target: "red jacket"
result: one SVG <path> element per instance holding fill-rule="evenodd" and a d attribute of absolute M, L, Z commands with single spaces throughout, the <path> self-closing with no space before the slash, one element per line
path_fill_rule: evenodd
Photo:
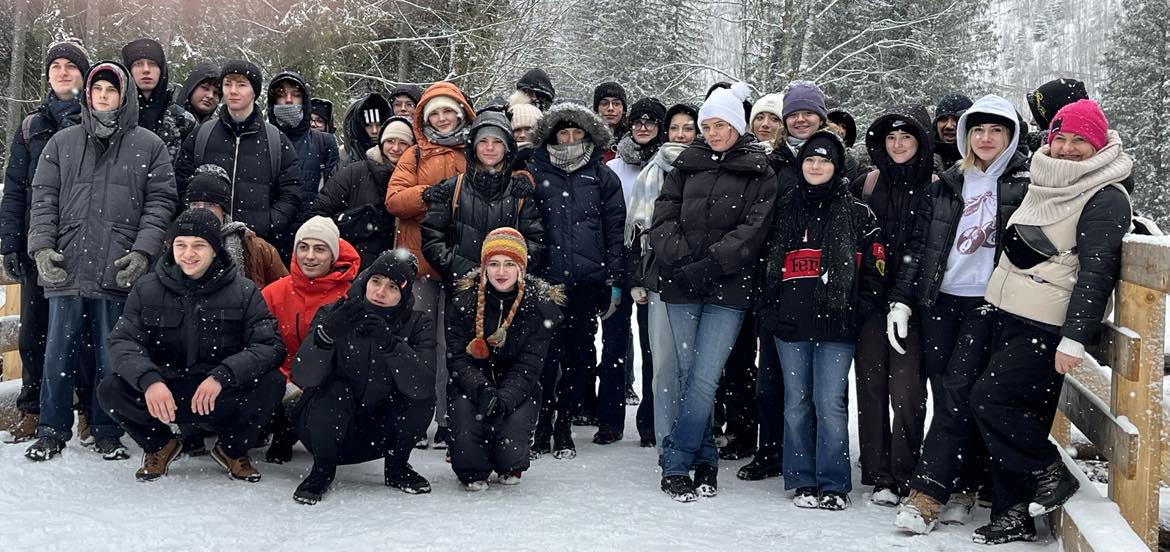
<path fill-rule="evenodd" d="M 280 369 L 288 380 L 291 374 L 291 363 L 308 331 L 311 322 L 319 307 L 335 302 L 346 294 L 360 270 L 360 258 L 355 248 L 343 239 L 339 239 L 339 258 L 334 262 L 333 269 L 325 275 L 315 279 L 309 279 L 304 275 L 295 259 L 291 264 L 291 273 L 268 285 L 261 291 L 266 303 L 277 321 L 280 333 L 287 350 L 287 355 Z"/>

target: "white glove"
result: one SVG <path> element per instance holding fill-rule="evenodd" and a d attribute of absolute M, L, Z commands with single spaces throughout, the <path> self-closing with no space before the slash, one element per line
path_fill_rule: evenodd
<path fill-rule="evenodd" d="M 286 382 L 285 393 L 282 402 L 285 403 L 294 402 L 299 399 L 303 391 L 300 387 L 290 381 L 291 382 Z"/>
<path fill-rule="evenodd" d="M 895 302 L 890 305 L 890 310 L 887 316 L 887 338 L 892 348 L 900 354 L 906 354 L 905 350 L 897 339 L 903 339 L 907 338 L 909 321 L 911 314 L 911 308 L 903 303 Z"/>
<path fill-rule="evenodd" d="M 645 304 L 647 301 L 647 293 L 645 287 L 635 287 L 630 290 L 631 296 L 635 303 L 640 304 Z"/>

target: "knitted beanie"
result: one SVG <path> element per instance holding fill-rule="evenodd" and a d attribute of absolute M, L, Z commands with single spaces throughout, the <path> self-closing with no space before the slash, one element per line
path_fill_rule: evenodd
<path fill-rule="evenodd" d="M 611 81 L 599 84 L 593 91 L 593 111 L 597 112 L 600 102 L 606 97 L 614 98 L 622 102 L 624 108 L 628 107 L 629 103 L 627 99 L 626 91 L 620 84 Z"/>
<path fill-rule="evenodd" d="M 1095 149 L 1100 150 L 1107 144 L 1109 125 L 1105 115 L 1095 101 L 1088 99 L 1082 99 L 1065 106 L 1058 111 L 1050 124 L 1047 142 L 1050 146 L 1057 133 L 1071 133 L 1080 136 L 1093 145 Z"/>
<path fill-rule="evenodd" d="M 221 224 L 217 217 L 207 209 L 188 209 L 178 216 L 171 225 L 166 235 L 166 241 L 171 244 L 176 237 L 182 236 L 189 237 L 198 237 L 206 240 L 213 249 L 222 262 L 230 262 L 230 255 L 226 253 L 223 245 L 221 233 Z"/>
<path fill-rule="evenodd" d="M 389 118 L 383 128 L 380 138 L 380 143 L 384 143 L 393 138 L 401 140 L 410 144 L 414 144 L 414 137 L 412 127 L 410 120 L 405 117 L 399 116 Z"/>
<path fill-rule="evenodd" d="M 82 75 L 86 75 L 90 69 L 87 53 L 79 43 L 72 40 L 65 40 L 51 45 L 48 50 L 45 59 L 45 72 L 46 80 L 48 77 L 48 70 L 54 60 L 64 58 L 76 65 Z"/>
<path fill-rule="evenodd" d="M 325 243 L 330 249 L 336 261 L 339 256 L 339 231 L 334 221 L 330 218 L 318 215 L 310 218 L 297 230 L 294 241 L 294 245 L 307 238 L 319 240 Z"/>
<path fill-rule="evenodd" d="M 543 113 L 535 106 L 531 104 L 516 104 L 510 107 L 512 128 L 514 129 L 523 128 L 532 128 L 539 120 Z"/>
<path fill-rule="evenodd" d="M 449 96 L 443 96 L 441 95 L 428 99 L 423 108 L 423 121 L 426 122 L 430 115 L 437 110 L 441 108 L 449 108 L 455 111 L 462 120 L 465 116 L 463 106 L 455 99 Z"/>
<path fill-rule="evenodd" d="M 123 47 L 121 51 L 124 65 L 128 68 L 132 66 L 134 62 L 140 59 L 147 59 L 155 62 L 165 76 L 166 66 L 166 58 L 162 46 L 155 40 L 148 38 L 142 38 L 130 42 Z"/>
<path fill-rule="evenodd" d="M 254 64 L 250 62 L 242 60 L 229 60 L 223 66 L 220 76 L 221 80 L 228 75 L 236 74 L 241 75 L 247 78 L 253 89 L 254 95 L 258 97 L 263 89 L 262 82 L 262 74 L 260 69 Z"/>
<path fill-rule="evenodd" d="M 826 98 L 822 90 L 812 81 L 795 81 L 790 84 L 784 97 L 783 108 L 784 118 L 798 111 L 810 111 L 820 116 L 822 120 L 827 120 Z"/>
<path fill-rule="evenodd" d="M 756 116 L 762 113 L 770 113 L 782 120 L 784 119 L 783 111 L 784 101 L 784 95 L 779 93 L 772 93 L 760 97 L 753 106 L 749 122 L 755 120 Z"/>
<path fill-rule="evenodd" d="M 718 88 L 712 91 L 710 95 L 704 102 L 699 111 L 698 123 L 700 127 L 706 119 L 720 119 L 731 125 L 742 136 L 747 132 L 747 126 L 743 104 L 749 94 L 750 90 L 747 84 L 742 82 L 737 82 L 730 88 Z"/>
<path fill-rule="evenodd" d="M 213 164 L 205 164 L 197 168 L 185 191 L 184 198 L 185 203 L 200 202 L 214 203 L 226 210 L 230 210 L 231 197 L 230 192 L 230 181 L 226 171 L 220 166 Z"/>
<path fill-rule="evenodd" d="M 1027 95 L 1026 100 L 1035 121 L 1041 130 L 1049 130 L 1050 122 L 1063 107 L 1079 100 L 1089 98 L 1085 84 L 1079 80 L 1068 78 L 1063 78 L 1048 81 Z"/>
<path fill-rule="evenodd" d="M 485 237 L 481 251 L 480 281 L 477 296 L 477 306 L 475 322 L 476 337 L 470 341 L 465 351 L 474 358 L 482 360 L 488 358 L 490 351 L 489 347 L 501 347 L 506 340 L 507 332 L 522 301 L 525 289 L 524 274 L 527 264 L 527 247 L 524 237 L 518 230 L 508 227 L 502 227 L 491 231 Z M 505 255 L 520 266 L 520 276 L 517 281 L 517 294 L 507 315 L 497 330 L 488 337 L 484 338 L 485 293 L 489 283 L 487 279 L 487 267 L 489 259 L 497 255 Z"/>

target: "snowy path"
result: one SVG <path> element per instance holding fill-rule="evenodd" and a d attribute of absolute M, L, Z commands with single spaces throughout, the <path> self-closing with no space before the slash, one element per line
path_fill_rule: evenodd
<path fill-rule="evenodd" d="M 342 468 L 330 492 L 316 507 L 294 504 L 290 494 L 309 467 L 310 457 L 299 445 L 293 463 L 278 466 L 257 462 L 265 478 L 257 485 L 231 481 L 209 457 L 179 459 L 168 477 L 153 483 L 136 483 L 132 473 L 140 463 L 137 450 L 130 461 L 107 462 L 72 441 L 60 458 L 39 466 L 22 457 L 26 445 L 0 445 L 0 550 L 189 550 L 257 549 L 286 551 L 315 549 L 476 550 L 695 550 L 704 549 L 763 550 L 785 545 L 839 551 L 919 550 L 934 551 L 989 550 L 970 541 L 972 526 L 943 528 L 924 538 L 898 534 L 891 525 L 893 509 L 870 505 L 858 489 L 852 496 L 853 505 L 843 513 L 794 508 L 779 479 L 752 483 L 737 480 L 733 473 L 744 461 L 722 463 L 719 496 L 689 504 L 676 504 L 659 491 L 653 451 L 639 448 L 630 434 L 625 442 L 603 448 L 589 443 L 593 428 L 575 428 L 580 456 L 571 462 L 545 458 L 535 462 L 519 487 L 492 486 L 487 492 L 472 495 L 462 490 L 438 450 L 415 451 L 411 462 L 435 487 L 431 495 L 411 496 L 381 485 L 381 461 Z M 997 552 L 1055 550 L 1055 542 L 996 547 Z M 987 510 L 980 510 L 979 521 L 986 520 Z"/>

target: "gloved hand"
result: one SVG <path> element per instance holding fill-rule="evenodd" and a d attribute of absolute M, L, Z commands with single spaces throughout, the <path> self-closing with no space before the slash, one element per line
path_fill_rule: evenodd
<path fill-rule="evenodd" d="M 483 385 L 479 390 L 477 394 L 477 416 L 480 421 L 486 420 L 496 414 L 499 409 L 499 401 L 498 392 L 492 385 Z"/>
<path fill-rule="evenodd" d="M 34 257 L 41 279 L 48 284 L 59 284 L 65 281 L 68 276 L 67 272 L 58 265 L 65 260 L 64 255 L 50 248 L 45 248 L 35 252 Z"/>
<path fill-rule="evenodd" d="M 887 316 L 887 338 L 892 348 L 900 354 L 906 354 L 906 352 L 897 339 L 906 339 L 908 332 L 908 328 L 911 311 L 910 307 L 900 302 L 891 303 L 890 310 Z"/>
<path fill-rule="evenodd" d="M 330 345 L 346 332 L 364 313 L 363 301 L 359 298 L 345 298 L 324 315 L 318 325 L 318 334 Z"/>
<path fill-rule="evenodd" d="M 680 267 L 678 272 L 693 297 L 701 297 L 706 295 L 715 281 L 721 274 L 720 264 L 710 258 L 703 259 Z"/>
<path fill-rule="evenodd" d="M 127 254 L 117 259 L 113 263 L 114 267 L 120 268 L 115 277 L 117 285 L 124 288 L 130 287 L 149 267 L 149 260 L 146 255 L 138 251 L 132 251 Z"/>
<path fill-rule="evenodd" d="M 604 321 L 615 313 L 621 302 L 622 294 L 621 288 L 611 285 L 611 294 L 609 304 L 605 313 L 601 316 L 601 320 Z"/>
<path fill-rule="evenodd" d="M 630 290 L 632 300 L 633 299 L 637 304 L 646 304 L 648 301 L 648 295 L 646 289 L 643 287 L 635 287 Z"/>
<path fill-rule="evenodd" d="M 19 251 L 3 255 L 4 270 L 10 279 L 19 282 L 23 280 L 24 276 L 24 267 Z"/>

